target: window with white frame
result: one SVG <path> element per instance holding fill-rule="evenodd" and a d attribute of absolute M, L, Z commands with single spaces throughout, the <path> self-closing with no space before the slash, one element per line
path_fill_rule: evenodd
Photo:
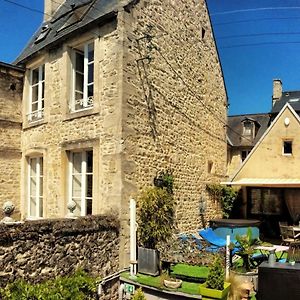
<path fill-rule="evenodd" d="M 94 91 L 94 44 L 92 41 L 91 43 L 87 43 L 79 47 L 73 48 L 72 55 L 72 91 L 70 105 L 70 110 L 73 112 L 91 108 L 93 107 Z"/>
<path fill-rule="evenodd" d="M 75 216 L 83 216 L 87 215 L 92 214 L 92 204 L 93 182 L 93 150 L 88 150 L 86 151 L 70 151 L 69 154 L 69 201 L 73 200 L 76 204 L 76 208 L 74 212 Z"/>
<path fill-rule="evenodd" d="M 34 69 L 30 70 L 30 82 L 29 103 L 28 120 L 29 122 L 33 122 L 44 118 L 44 101 L 45 79 L 45 66 L 44 64 Z"/>
<path fill-rule="evenodd" d="M 34 218 L 43 217 L 43 157 L 30 157 L 28 160 L 28 216 Z"/>

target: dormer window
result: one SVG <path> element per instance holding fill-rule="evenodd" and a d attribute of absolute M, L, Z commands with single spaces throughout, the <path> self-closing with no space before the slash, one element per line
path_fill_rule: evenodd
<path fill-rule="evenodd" d="M 253 134 L 253 122 L 248 120 L 246 121 L 244 121 L 243 124 L 244 126 L 243 135 L 252 136 Z"/>
<path fill-rule="evenodd" d="M 87 43 L 73 49 L 72 58 L 72 72 L 73 76 L 72 83 L 72 93 L 71 97 L 70 110 L 73 112 L 91 108 L 93 107 L 94 87 L 94 46 L 93 42 L 91 43 Z"/>

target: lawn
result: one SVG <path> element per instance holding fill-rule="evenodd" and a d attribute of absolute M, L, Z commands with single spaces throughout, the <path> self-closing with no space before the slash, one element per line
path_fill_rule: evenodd
<path fill-rule="evenodd" d="M 199 283 L 189 282 L 183 281 L 181 287 L 177 289 L 170 289 L 164 286 L 160 276 L 156 276 L 156 277 L 148 275 L 141 274 L 137 274 L 137 276 L 136 280 L 132 280 L 128 272 L 121 273 L 121 277 L 131 280 L 143 285 L 156 288 L 161 290 L 163 289 L 165 290 L 176 291 L 188 294 L 196 295 L 200 295 L 199 292 Z"/>

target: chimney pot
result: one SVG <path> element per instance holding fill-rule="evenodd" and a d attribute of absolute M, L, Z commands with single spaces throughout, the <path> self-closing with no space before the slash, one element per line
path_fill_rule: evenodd
<path fill-rule="evenodd" d="M 57 10 L 65 1 L 66 0 L 54 0 L 56 1 L 50 0 L 44 0 L 44 22 L 50 21 L 54 14 Z"/>
<path fill-rule="evenodd" d="M 277 100 L 278 101 L 282 96 L 282 83 L 280 79 L 273 79 L 273 89 L 272 102 L 272 106 L 274 106 Z"/>

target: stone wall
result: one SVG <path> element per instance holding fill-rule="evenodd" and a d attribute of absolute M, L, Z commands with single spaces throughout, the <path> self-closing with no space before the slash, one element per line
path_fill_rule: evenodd
<path fill-rule="evenodd" d="M 3 203 L 8 200 L 13 201 L 16 207 L 15 213 L 14 217 L 19 217 L 20 211 L 20 170 L 21 148 L 21 106 L 23 82 L 23 70 L 7 64 L 0 63 L 0 168 L 1 172 L 0 187 L 0 207 L 2 207 Z"/>
<path fill-rule="evenodd" d="M 82 268 L 91 275 L 103 278 L 119 270 L 119 223 L 115 217 L 109 216 L 94 216 L 92 217 L 84 217 L 76 219 L 58 219 L 34 221 L 29 221 L 19 224 L 0 224 L 0 285 L 2 286 L 16 279 L 21 278 L 34 283 L 43 281 L 61 275 L 65 275 L 69 274 L 78 268 Z M 115 296 L 117 286 L 114 286 L 111 291 Z M 109 297 L 106 299 L 115 299 Z"/>
<path fill-rule="evenodd" d="M 201 195 L 206 195 L 206 183 L 219 182 L 226 176 L 226 135 L 225 131 L 227 107 L 227 100 L 221 68 L 216 49 L 205 1 L 180 0 L 154 1 L 139 1 L 129 13 L 125 12 L 118 20 L 128 38 L 124 40 L 126 52 L 124 67 L 124 102 L 123 135 L 126 140 L 123 160 L 125 195 L 135 194 L 144 187 L 151 185 L 157 172 L 168 169 L 173 170 L 177 207 L 178 230 L 188 231 L 202 226 L 199 214 L 199 204 Z M 206 220 L 220 215 L 219 205 L 208 198 Z"/>

